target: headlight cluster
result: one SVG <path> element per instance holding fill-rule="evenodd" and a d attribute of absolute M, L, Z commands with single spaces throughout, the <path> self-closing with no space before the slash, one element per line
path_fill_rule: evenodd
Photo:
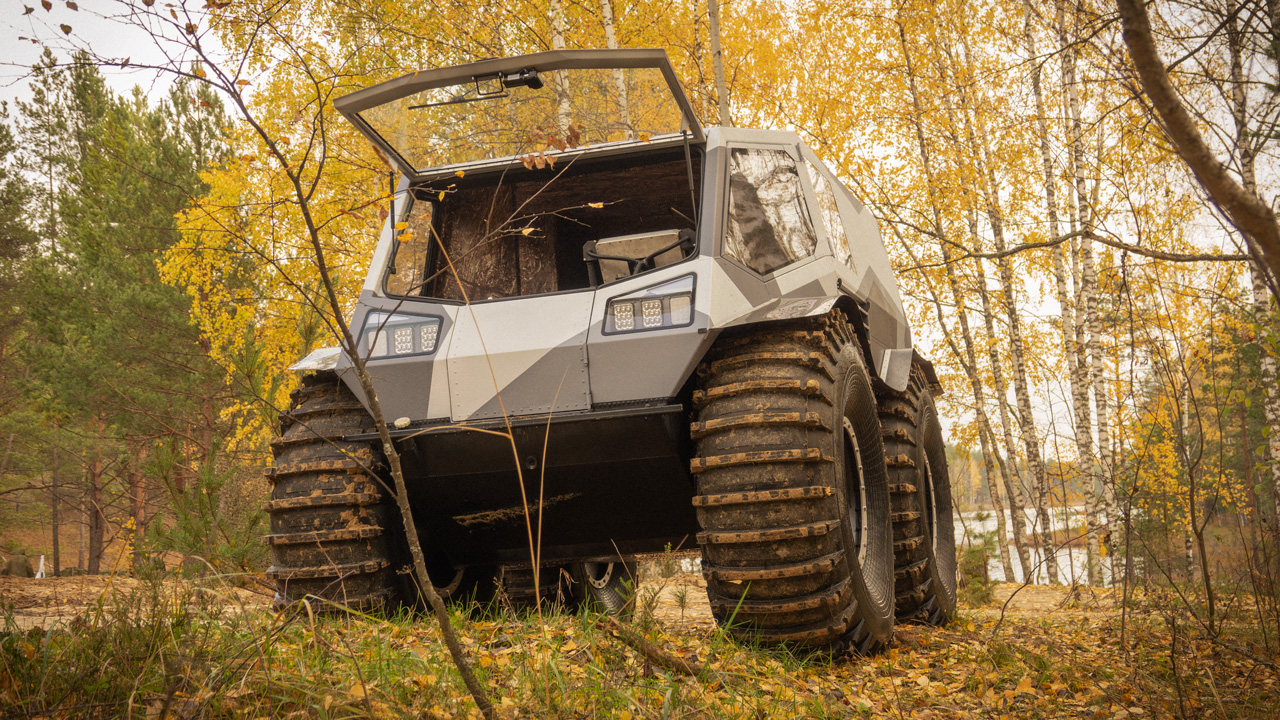
<path fill-rule="evenodd" d="M 368 313 L 358 344 L 367 358 L 372 359 L 433 353 L 436 350 L 441 322 L 440 318 L 395 313 L 375 312 Z"/>
<path fill-rule="evenodd" d="M 609 300 L 607 308 L 604 329 L 605 333 L 619 333 L 685 326 L 692 323 L 693 313 L 694 275 L 689 275 Z"/>

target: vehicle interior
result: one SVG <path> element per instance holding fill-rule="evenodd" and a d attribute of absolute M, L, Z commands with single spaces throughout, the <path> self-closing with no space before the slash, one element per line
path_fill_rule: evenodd
<path fill-rule="evenodd" d="M 411 189 L 412 200 L 386 277 L 385 289 L 391 295 L 428 297 L 454 301 L 476 301 L 586 289 L 676 262 L 693 255 L 703 158 L 698 148 L 677 147 L 665 152 L 646 152 L 643 156 L 583 157 L 560 161 L 551 167 L 544 158 L 526 158 L 526 168 L 455 179 L 444 188 L 440 182 Z"/>

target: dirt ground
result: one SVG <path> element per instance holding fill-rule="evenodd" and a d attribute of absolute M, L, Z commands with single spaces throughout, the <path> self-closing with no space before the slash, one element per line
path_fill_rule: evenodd
<path fill-rule="evenodd" d="M 19 628 L 26 630 L 35 627 L 50 628 L 95 610 L 99 604 L 109 609 L 115 601 L 136 592 L 142 584 L 138 579 L 122 575 L 81 575 L 61 578 L 29 579 L 0 576 L 0 610 L 10 612 Z M 655 618 L 668 628 L 688 632 L 709 631 L 715 627 L 705 592 L 706 584 L 700 573 L 681 573 L 668 578 L 649 576 L 640 587 L 639 601 L 651 607 Z M 1109 596 L 1103 592 L 1091 593 L 1090 589 L 1002 584 L 995 588 L 995 600 L 991 606 L 979 609 L 978 614 L 997 616 L 1003 611 L 1010 614 L 1037 615 L 1060 612 L 1086 613 L 1104 611 L 1111 606 Z M 223 590 L 228 608 L 266 609 L 271 599 L 267 593 L 241 590 Z"/>
<path fill-rule="evenodd" d="M 138 579 L 123 575 L 75 575 L 77 576 L 34 579 L 0 576 L 0 612 L 10 612 L 18 628 L 26 630 L 36 627 L 49 629 L 59 624 L 65 624 L 96 610 L 100 605 L 105 610 L 109 610 L 116 601 L 126 598 L 137 591 L 142 584 Z M 269 607 L 270 597 L 249 591 L 222 589 L 229 607 L 264 608 Z"/>

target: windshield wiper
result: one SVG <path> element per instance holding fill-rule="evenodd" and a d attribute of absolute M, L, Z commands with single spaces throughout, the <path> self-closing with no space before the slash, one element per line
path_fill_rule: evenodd
<path fill-rule="evenodd" d="M 474 97 L 468 97 L 464 95 L 459 95 L 444 101 L 415 105 L 411 105 L 408 109 L 412 110 L 475 102 L 509 97 L 510 93 L 505 92 L 498 94 L 483 95 Z"/>

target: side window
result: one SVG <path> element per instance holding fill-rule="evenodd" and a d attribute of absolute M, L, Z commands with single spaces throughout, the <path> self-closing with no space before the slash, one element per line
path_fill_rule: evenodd
<path fill-rule="evenodd" d="M 824 225 L 827 231 L 835 258 L 840 262 L 851 266 L 851 252 L 833 189 L 826 176 L 811 163 L 806 161 L 807 170 L 818 201 Z"/>
<path fill-rule="evenodd" d="M 406 220 L 397 224 L 395 231 L 398 242 L 385 281 L 384 289 L 390 295 L 423 295 L 428 248 L 431 240 L 432 203 L 414 200 L 409 209 Z"/>
<path fill-rule="evenodd" d="M 796 163 L 786 151 L 739 148 L 732 151 L 729 170 L 729 216 L 724 253 L 738 260 L 762 275 L 802 258 L 812 255 L 816 245 L 816 236 L 806 209 Z"/>

